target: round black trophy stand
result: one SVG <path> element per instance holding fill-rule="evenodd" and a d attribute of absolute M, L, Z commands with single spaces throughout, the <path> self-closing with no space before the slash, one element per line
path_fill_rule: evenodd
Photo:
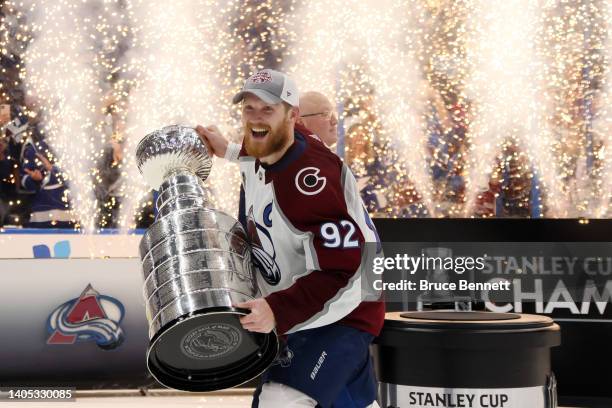
<path fill-rule="evenodd" d="M 419 312 L 396 312 L 387 314 L 383 330 L 373 346 L 377 372 L 381 387 L 380 397 L 382 408 L 396 407 L 405 408 L 428 406 L 455 407 L 551 408 L 556 407 L 556 386 L 550 363 L 550 349 L 561 344 L 560 327 L 547 317 L 534 315 L 481 312 L 423 311 Z"/>
<path fill-rule="evenodd" d="M 212 391 L 237 386 L 252 379 L 256 375 L 264 371 L 274 360 L 278 347 L 278 339 L 274 332 L 266 334 L 249 332 L 242 328 L 238 318 L 249 313 L 248 310 L 236 308 L 219 308 L 215 310 L 208 309 L 204 312 L 192 313 L 168 324 L 155 335 L 148 350 L 147 361 L 148 369 L 155 378 L 164 385 L 176 389 L 190 391 Z"/>

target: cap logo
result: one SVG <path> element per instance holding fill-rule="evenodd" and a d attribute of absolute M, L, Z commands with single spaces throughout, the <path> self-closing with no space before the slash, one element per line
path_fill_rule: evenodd
<path fill-rule="evenodd" d="M 260 83 L 271 82 L 272 80 L 272 76 L 267 72 L 259 72 L 250 77 L 250 82 L 255 83 Z"/>

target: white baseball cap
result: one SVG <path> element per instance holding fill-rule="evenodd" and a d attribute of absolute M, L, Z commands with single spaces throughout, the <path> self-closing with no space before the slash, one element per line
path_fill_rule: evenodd
<path fill-rule="evenodd" d="M 296 83 L 289 77 L 285 74 L 271 69 L 265 69 L 258 72 L 247 79 L 241 91 L 234 96 L 232 102 L 235 104 L 243 100 L 245 94 L 250 93 L 258 97 L 268 104 L 277 104 L 283 101 L 294 107 L 299 107 L 299 95 Z"/>

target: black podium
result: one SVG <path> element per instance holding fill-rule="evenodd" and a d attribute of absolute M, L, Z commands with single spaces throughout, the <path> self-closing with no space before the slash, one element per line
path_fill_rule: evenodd
<path fill-rule="evenodd" d="M 612 253 L 600 253 L 604 267 L 599 272 L 603 275 L 609 274 L 610 283 L 599 289 L 602 297 L 600 302 L 584 305 L 580 295 L 573 299 L 573 307 L 558 307 L 545 315 L 553 319 L 561 328 L 563 335 L 562 346 L 551 349 L 552 369 L 557 379 L 560 406 L 612 407 L 612 375 L 609 364 L 612 359 L 612 304 L 607 292 L 612 286 Z M 374 219 L 382 242 L 537 242 L 576 243 L 601 243 L 612 242 L 612 220 L 540 219 Z M 577 293 L 581 293 L 580 282 L 575 276 L 549 276 L 560 281 L 571 281 Z M 521 306 L 521 313 L 537 313 L 536 306 L 533 302 L 524 302 Z M 410 304 L 389 304 L 387 312 L 410 310 Z"/>

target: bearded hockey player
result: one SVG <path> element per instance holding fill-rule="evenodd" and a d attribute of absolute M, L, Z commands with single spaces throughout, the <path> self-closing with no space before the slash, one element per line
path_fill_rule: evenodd
<path fill-rule="evenodd" d="M 250 77 L 232 101 L 241 104 L 244 139 L 241 146 L 231 145 L 215 126 L 197 127 L 199 133 L 215 155 L 239 162 L 242 179 L 240 216 L 250 236 L 258 274 L 258 282 L 264 297 L 235 306 L 249 308 L 251 313 L 240 320 L 246 330 L 266 333 L 275 329 L 285 339 L 285 346 L 276 363 L 264 375 L 253 401 L 253 407 L 363 407 L 376 406 L 376 381 L 368 346 L 381 329 L 384 318 L 384 303 L 363 301 L 360 272 L 368 260 L 363 244 L 378 242 L 377 233 L 362 203 L 354 177 L 342 161 L 304 127 L 295 123 L 299 117 L 299 95 L 295 83 L 282 73 L 267 68 Z"/>

